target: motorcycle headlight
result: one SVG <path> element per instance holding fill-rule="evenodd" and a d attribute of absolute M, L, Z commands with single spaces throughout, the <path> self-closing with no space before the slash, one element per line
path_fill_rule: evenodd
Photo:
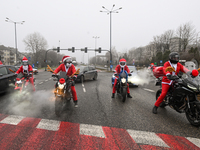
<path fill-rule="evenodd" d="M 190 84 L 187 84 L 187 86 L 191 89 L 195 91 L 197 91 L 197 88 Z"/>
<path fill-rule="evenodd" d="M 125 77 L 124 79 L 123 77 L 121 80 L 122 83 L 125 83 L 126 81 Z"/>
<path fill-rule="evenodd" d="M 59 89 L 63 89 L 64 88 L 64 84 L 59 84 L 58 87 Z"/>

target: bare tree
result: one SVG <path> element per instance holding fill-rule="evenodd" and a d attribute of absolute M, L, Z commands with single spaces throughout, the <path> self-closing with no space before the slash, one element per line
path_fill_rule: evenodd
<path fill-rule="evenodd" d="M 32 34 L 30 34 L 26 36 L 26 38 L 22 41 L 25 43 L 26 47 L 25 49 L 28 51 L 32 52 L 33 53 L 33 57 L 35 58 L 33 58 L 35 62 L 36 63 L 40 57 L 44 57 L 43 58 L 45 57 L 40 55 L 42 50 L 46 50 L 48 46 L 47 43 L 46 39 L 41 35 L 39 34 L 41 33 L 35 32 Z"/>
<path fill-rule="evenodd" d="M 176 34 L 179 38 L 179 52 L 185 52 L 188 45 L 192 43 L 195 39 L 196 34 L 196 30 L 194 26 L 190 23 L 186 23 L 184 24 L 179 26 L 176 31 Z"/>

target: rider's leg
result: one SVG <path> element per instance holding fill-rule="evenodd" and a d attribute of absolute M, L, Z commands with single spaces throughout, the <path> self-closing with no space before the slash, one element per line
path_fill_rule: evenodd
<path fill-rule="evenodd" d="M 132 98 L 132 96 L 130 94 L 129 84 L 127 82 L 127 96 L 128 98 Z"/>
<path fill-rule="evenodd" d="M 113 86 L 112 97 L 110 98 L 114 98 L 114 95 L 116 91 L 117 78 L 115 78 L 114 85 Z"/>
<path fill-rule="evenodd" d="M 29 81 L 32 85 L 33 91 L 35 91 L 34 80 L 33 82 L 33 77 L 31 77 L 30 76 Z"/>
<path fill-rule="evenodd" d="M 77 95 L 76 91 L 75 86 L 71 86 L 71 88 L 73 99 L 75 106 L 76 107 L 78 107 L 77 101 L 78 103 Z"/>

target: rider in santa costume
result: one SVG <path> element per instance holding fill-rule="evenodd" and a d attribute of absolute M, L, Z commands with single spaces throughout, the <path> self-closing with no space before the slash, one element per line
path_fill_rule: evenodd
<path fill-rule="evenodd" d="M 4 65 L 3 64 L 0 60 L 0 65 Z"/>
<path fill-rule="evenodd" d="M 179 54 L 177 52 L 173 52 L 169 54 L 169 61 L 165 62 L 164 66 L 163 67 L 163 71 L 164 75 L 162 81 L 162 90 L 161 94 L 158 98 L 154 105 L 152 112 L 155 114 L 157 114 L 157 109 L 160 105 L 165 97 L 172 83 L 173 79 L 174 76 L 172 75 L 178 75 L 179 71 L 183 72 L 184 73 L 190 74 L 192 72 L 189 70 L 181 64 L 179 62 Z M 175 70 L 175 72 L 168 72 L 170 71 L 166 72 L 165 69 L 168 67 L 173 67 Z"/>
<path fill-rule="evenodd" d="M 122 59 L 120 59 L 119 63 L 116 67 L 115 69 L 115 73 L 113 74 L 118 74 L 119 75 L 122 70 L 124 69 L 124 70 L 128 72 L 126 73 L 130 73 L 130 71 L 127 65 L 126 66 L 126 61 L 123 57 Z M 115 79 L 113 87 L 112 96 L 111 98 L 115 98 L 114 97 L 116 90 L 117 87 L 116 86 L 118 78 L 118 77 L 119 76 L 115 76 Z M 128 98 L 132 98 L 131 94 L 130 96 L 129 84 L 127 82 L 127 96 Z"/>
<path fill-rule="evenodd" d="M 69 56 L 65 56 L 62 58 L 62 62 L 64 62 L 58 66 L 59 67 L 54 70 L 54 71 L 56 74 L 61 71 L 68 73 L 65 75 L 70 76 L 76 72 L 75 66 L 72 64 L 72 58 Z M 74 100 L 75 107 L 78 107 L 78 105 L 77 101 L 78 103 L 76 91 L 74 84 L 73 86 L 72 84 L 71 89 L 73 97 L 73 102 Z M 75 75 L 73 76 L 74 80 L 77 78 L 77 75 Z"/>
<path fill-rule="evenodd" d="M 22 60 L 22 66 L 17 70 L 15 74 L 19 74 L 20 73 L 24 74 L 24 72 L 28 72 L 26 73 L 32 77 L 29 77 L 29 81 L 32 85 L 33 89 L 34 92 L 35 90 L 35 88 L 33 78 L 34 80 L 33 75 L 33 71 L 32 66 L 28 64 L 28 59 L 24 56 Z"/>

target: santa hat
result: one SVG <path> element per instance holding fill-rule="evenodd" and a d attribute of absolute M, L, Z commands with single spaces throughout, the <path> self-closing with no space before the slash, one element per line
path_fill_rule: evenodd
<path fill-rule="evenodd" d="M 3 64 L 0 60 L 0 65 L 4 65 Z"/>
<path fill-rule="evenodd" d="M 123 58 L 119 60 L 121 61 L 119 62 L 125 62 L 127 61 Z"/>
<path fill-rule="evenodd" d="M 68 59 L 72 59 L 71 58 L 70 56 L 65 56 L 62 58 L 62 62 L 63 62 Z"/>
<path fill-rule="evenodd" d="M 28 62 L 28 59 L 24 56 L 22 60 L 22 62 Z"/>

